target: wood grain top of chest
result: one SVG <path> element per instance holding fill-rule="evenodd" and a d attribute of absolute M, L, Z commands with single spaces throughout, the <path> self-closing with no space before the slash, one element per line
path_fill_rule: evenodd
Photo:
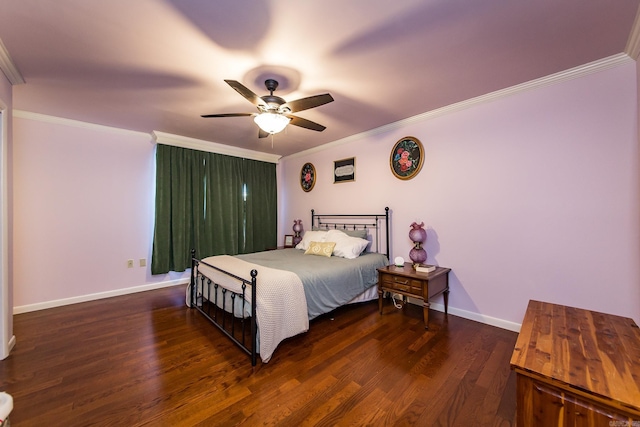
<path fill-rule="evenodd" d="M 511 367 L 519 373 L 545 380 L 555 385 L 574 390 L 586 395 L 591 395 L 602 401 L 610 401 L 616 406 L 640 413 L 640 330 L 632 319 L 614 315 L 538 301 L 530 301 L 522 325 L 511 359 Z"/>

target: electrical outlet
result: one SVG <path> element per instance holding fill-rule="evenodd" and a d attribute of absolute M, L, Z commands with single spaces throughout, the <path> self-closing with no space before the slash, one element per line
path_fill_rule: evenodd
<path fill-rule="evenodd" d="M 134 261 L 133 259 L 129 259 L 128 261 L 127 259 L 127 268 L 133 268 L 134 266 Z"/>
<path fill-rule="evenodd" d="M 139 266 L 141 267 L 145 267 L 146 265 L 146 259 L 142 258 L 140 259 L 139 260 Z"/>

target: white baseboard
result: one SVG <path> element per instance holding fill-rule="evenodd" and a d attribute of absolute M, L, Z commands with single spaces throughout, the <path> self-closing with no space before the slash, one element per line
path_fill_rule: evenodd
<path fill-rule="evenodd" d="M 493 317 L 455 308 L 448 306 L 448 313 L 460 317 L 493 326 L 519 333 L 521 326 L 521 324 L 516 323 Z M 439 311 L 444 312 L 444 304 L 431 303 L 429 308 Z"/>
<path fill-rule="evenodd" d="M 521 326 L 521 324 L 516 323 L 493 317 L 484 315 L 477 313 L 464 310 L 449 306 L 448 309 L 448 313 L 456 316 L 475 321 L 492 326 L 493 326 L 519 333 Z M 437 311 L 444 312 L 444 304 L 436 303 L 430 303 L 430 308 Z M 413 304 L 422 306 L 422 301 L 411 298 L 407 300 Z"/>
<path fill-rule="evenodd" d="M 189 283 L 189 278 L 183 278 L 174 280 L 133 287 L 98 293 L 46 302 L 14 307 L 13 314 L 19 314 L 78 303 L 134 293 L 174 286 L 182 285 Z M 520 332 L 521 324 L 516 323 L 493 317 L 452 307 L 449 307 L 447 312 L 453 315 L 515 332 Z M 431 303 L 430 308 L 437 311 L 444 312 L 444 305 L 439 303 Z M 414 301 L 410 297 L 409 302 L 418 305 L 422 305 L 422 302 L 418 300 Z M 10 349 L 15 343 L 15 335 L 9 342 Z"/>
<path fill-rule="evenodd" d="M 189 278 L 183 278 L 174 280 L 121 289 L 85 295 L 81 296 L 62 299 L 45 302 L 14 307 L 13 314 L 19 314 L 67 305 L 107 298 L 151 290 L 180 285 L 189 283 Z"/>
<path fill-rule="evenodd" d="M 1 348 L 0 351 L 0 360 L 3 360 L 7 358 L 14 347 L 16 342 L 16 339 L 14 334 L 9 340 L 7 343 L 6 347 Z"/>

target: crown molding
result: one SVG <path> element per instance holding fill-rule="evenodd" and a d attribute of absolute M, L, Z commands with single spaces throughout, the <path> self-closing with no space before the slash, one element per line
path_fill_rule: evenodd
<path fill-rule="evenodd" d="M 14 118 L 18 118 L 43 122 L 73 127 L 93 130 L 97 131 L 114 133 L 138 136 L 142 136 L 147 138 L 151 137 L 148 133 L 135 131 L 113 127 L 69 119 L 21 110 L 13 110 L 12 113 Z"/>
<path fill-rule="evenodd" d="M 129 130 L 85 122 L 21 110 L 12 110 L 12 117 L 72 127 L 139 137 L 147 139 L 151 139 L 151 142 L 204 151 L 273 163 L 278 163 L 281 156 L 277 155 L 234 147 L 212 142 L 156 131 L 150 133 Z"/>
<path fill-rule="evenodd" d="M 632 59 L 637 60 L 640 55 L 640 7 L 639 5 L 636 15 L 624 52 Z"/>
<path fill-rule="evenodd" d="M 447 114 L 459 111 L 478 105 L 537 88 L 577 78 L 618 66 L 634 60 L 628 54 L 621 53 L 609 57 L 524 83 L 473 98 L 430 111 L 395 122 L 358 134 L 354 135 L 284 157 L 283 159 L 291 159 L 305 156 L 359 140 L 390 132 L 417 123 L 429 120 Z"/>
<path fill-rule="evenodd" d="M 116 134 L 142 137 L 151 140 L 156 143 L 204 151 L 273 163 L 278 163 L 281 156 L 267 153 L 244 149 L 207 141 L 156 131 L 150 133 L 129 130 L 85 122 L 21 110 L 12 110 L 12 117 L 86 129 L 103 132 L 118 133 Z"/>
<path fill-rule="evenodd" d="M 1 39 L 0 40 L 0 68 L 7 78 L 12 85 L 24 84 L 25 80 L 13 62 L 9 54 L 9 53 Z"/>
<path fill-rule="evenodd" d="M 278 163 L 281 156 L 273 154 L 240 148 L 213 142 L 156 131 L 152 131 L 152 137 L 155 143 L 197 150 L 238 157 L 272 163 Z"/>

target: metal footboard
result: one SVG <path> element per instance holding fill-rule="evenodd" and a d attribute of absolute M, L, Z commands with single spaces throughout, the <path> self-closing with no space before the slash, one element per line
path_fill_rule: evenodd
<path fill-rule="evenodd" d="M 196 258 L 192 250 L 192 263 L 190 287 L 191 291 L 190 306 L 196 309 L 207 319 L 246 353 L 250 356 L 252 366 L 256 366 L 259 351 L 257 347 L 257 330 L 256 307 L 252 302 L 256 302 L 256 278 L 258 273 L 255 269 L 250 272 L 251 280 L 246 280 Z M 199 272 L 198 266 L 202 264 L 207 266 L 240 282 L 241 292 L 236 292 L 226 288 Z"/>

